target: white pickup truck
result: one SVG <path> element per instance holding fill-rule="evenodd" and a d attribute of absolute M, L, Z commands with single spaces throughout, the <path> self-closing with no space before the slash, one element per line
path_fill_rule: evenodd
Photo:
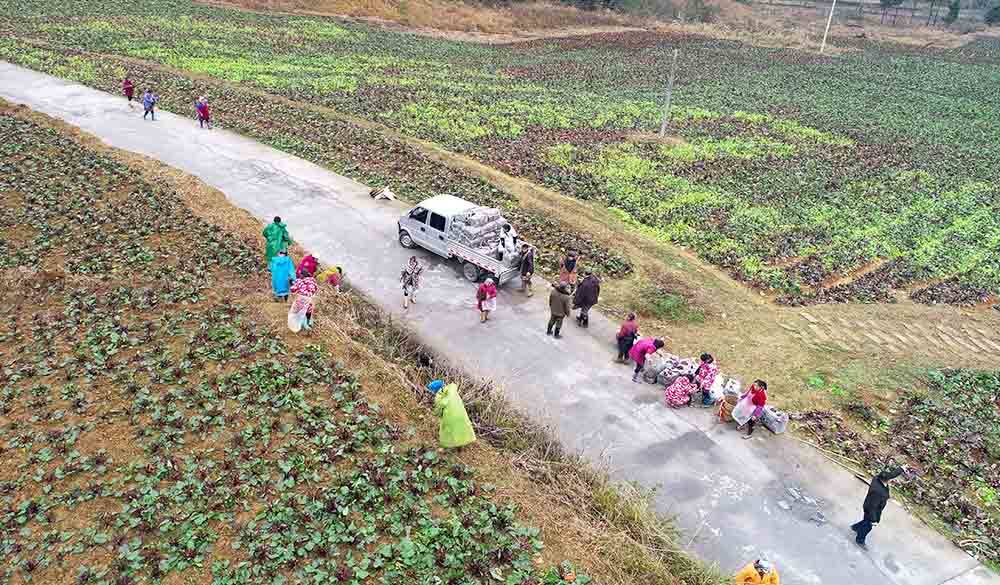
<path fill-rule="evenodd" d="M 425 200 L 411 210 L 398 221 L 398 240 L 404 248 L 420 247 L 448 259 L 454 258 L 462 262 L 463 275 L 469 280 L 475 282 L 491 276 L 499 286 L 519 275 L 519 264 L 516 254 L 510 254 L 503 260 L 498 259 L 496 249 L 471 247 L 454 236 L 459 223 L 477 210 L 486 209 L 452 195 L 438 195 Z"/>

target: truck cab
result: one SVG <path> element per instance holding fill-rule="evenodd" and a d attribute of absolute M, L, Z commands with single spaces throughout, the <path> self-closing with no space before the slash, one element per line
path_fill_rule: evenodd
<path fill-rule="evenodd" d="M 449 248 L 448 229 L 454 216 L 468 211 L 476 206 L 472 203 L 451 195 L 437 195 L 421 202 L 398 221 L 400 245 L 407 248 L 420 247 L 446 258 L 450 258 Z"/>

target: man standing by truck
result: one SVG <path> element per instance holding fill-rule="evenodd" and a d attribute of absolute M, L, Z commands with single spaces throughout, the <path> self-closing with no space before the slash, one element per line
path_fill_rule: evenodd
<path fill-rule="evenodd" d="M 598 303 L 600 288 L 600 279 L 590 271 L 588 270 L 584 272 L 584 278 L 575 292 L 574 297 L 574 308 L 579 308 L 580 312 L 577 318 L 577 324 L 585 328 L 589 326 L 589 310 Z"/>
<path fill-rule="evenodd" d="M 529 297 L 533 295 L 531 279 L 535 268 L 534 263 L 534 249 L 527 244 L 523 244 L 522 247 L 519 265 L 520 273 L 522 284 L 521 290 L 526 293 Z"/>
<path fill-rule="evenodd" d="M 564 318 L 571 313 L 570 296 L 568 290 L 568 285 L 561 283 L 554 284 L 549 298 L 550 316 L 547 328 L 547 335 L 553 335 L 554 328 L 554 337 L 557 339 L 561 338 L 561 329 Z"/>

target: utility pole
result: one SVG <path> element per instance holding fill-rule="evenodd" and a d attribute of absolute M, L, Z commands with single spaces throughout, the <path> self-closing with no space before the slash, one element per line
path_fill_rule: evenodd
<path fill-rule="evenodd" d="M 670 114 L 671 101 L 679 50 L 675 48 L 673 52 L 673 57 L 672 64 L 668 80 L 668 84 L 665 98 L 664 111 L 660 131 L 660 137 L 663 138 L 666 134 L 666 130 Z"/>
<path fill-rule="evenodd" d="M 824 52 L 828 34 L 831 26 L 835 8 L 836 4 L 836 0 L 833 0 L 830 11 L 828 19 L 822 41 L 820 51 L 821 55 Z"/>

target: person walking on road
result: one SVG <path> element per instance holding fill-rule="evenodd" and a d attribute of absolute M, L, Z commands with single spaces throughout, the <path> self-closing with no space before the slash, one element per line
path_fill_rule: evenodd
<path fill-rule="evenodd" d="M 577 324 L 585 328 L 589 327 L 589 312 L 592 307 L 598 303 L 600 288 L 600 279 L 590 271 L 585 271 L 583 280 L 575 292 L 574 297 L 574 308 L 579 308 L 580 312 L 577 318 Z"/>
<path fill-rule="evenodd" d="M 561 329 L 564 318 L 572 312 L 570 296 L 567 289 L 568 285 L 562 283 L 554 284 L 549 297 L 550 317 L 547 327 L 547 335 L 553 335 L 557 339 L 561 338 Z"/>
<path fill-rule="evenodd" d="M 521 254 L 519 266 L 522 286 L 521 291 L 526 293 L 529 297 L 533 295 L 532 286 L 532 278 L 535 268 L 535 252 L 533 248 L 527 244 L 523 244 Z"/>
<path fill-rule="evenodd" d="M 477 307 L 480 312 L 481 323 L 488 321 L 490 313 L 496 309 L 497 303 L 497 288 L 492 278 L 487 278 L 480 286 L 477 291 Z"/>
<path fill-rule="evenodd" d="M 288 256 L 286 250 L 281 250 L 269 261 L 269 269 L 271 273 L 273 294 L 276 300 L 286 301 L 290 292 L 289 287 L 294 278 L 294 266 L 292 260 Z"/>
<path fill-rule="evenodd" d="M 416 256 L 411 256 L 407 264 L 401 272 L 400 282 L 402 287 L 404 297 L 403 304 L 403 309 L 408 309 L 410 303 L 416 303 L 415 295 L 420 286 L 423 267 L 419 263 Z"/>
<path fill-rule="evenodd" d="M 640 377 L 648 355 L 657 352 L 665 345 L 662 339 L 646 338 L 638 341 L 629 351 L 629 355 L 636 364 L 632 381 L 638 384 L 641 380 Z"/>
<path fill-rule="evenodd" d="M 195 102 L 194 106 L 196 110 L 200 128 L 206 128 L 211 129 L 210 111 L 207 100 L 204 96 L 200 96 Z"/>
<path fill-rule="evenodd" d="M 766 559 L 759 559 L 747 565 L 738 573 L 734 577 L 734 583 L 737 585 L 780 585 L 780 579 L 777 571 L 773 564 Z"/>
<path fill-rule="evenodd" d="M 280 217 L 275 216 L 272 223 L 265 227 L 262 233 L 266 241 L 266 260 L 269 264 L 271 260 L 280 250 L 286 250 L 293 242 L 288 232 L 287 227 L 282 221 Z"/>
<path fill-rule="evenodd" d="M 566 285 L 575 286 L 577 281 L 578 257 L 577 251 L 573 250 L 569 250 L 565 258 L 560 261 L 559 270 L 559 282 Z"/>
<path fill-rule="evenodd" d="M 129 107 L 132 108 L 133 106 L 133 102 L 135 86 L 132 80 L 127 76 L 123 80 L 122 86 L 122 90 L 124 95 L 127 99 Z"/>
<path fill-rule="evenodd" d="M 143 118 L 146 119 L 147 114 L 153 121 L 155 121 L 155 107 L 159 100 L 159 98 L 152 90 L 147 88 L 142 97 L 144 109 L 144 114 Z"/>
<path fill-rule="evenodd" d="M 619 331 L 616 336 L 618 351 L 617 362 L 622 364 L 626 363 L 629 351 L 633 346 L 638 335 L 638 327 L 636 319 L 636 313 L 630 312 L 625 320 L 622 324 Z"/>
<path fill-rule="evenodd" d="M 866 539 L 872 528 L 880 522 L 882 513 L 890 497 L 890 491 L 888 485 L 889 481 L 896 478 L 902 473 L 902 469 L 895 467 L 883 471 L 871 480 L 869 489 L 863 504 L 863 519 L 850 527 L 856 534 L 855 542 L 862 548 L 866 548 Z"/>

